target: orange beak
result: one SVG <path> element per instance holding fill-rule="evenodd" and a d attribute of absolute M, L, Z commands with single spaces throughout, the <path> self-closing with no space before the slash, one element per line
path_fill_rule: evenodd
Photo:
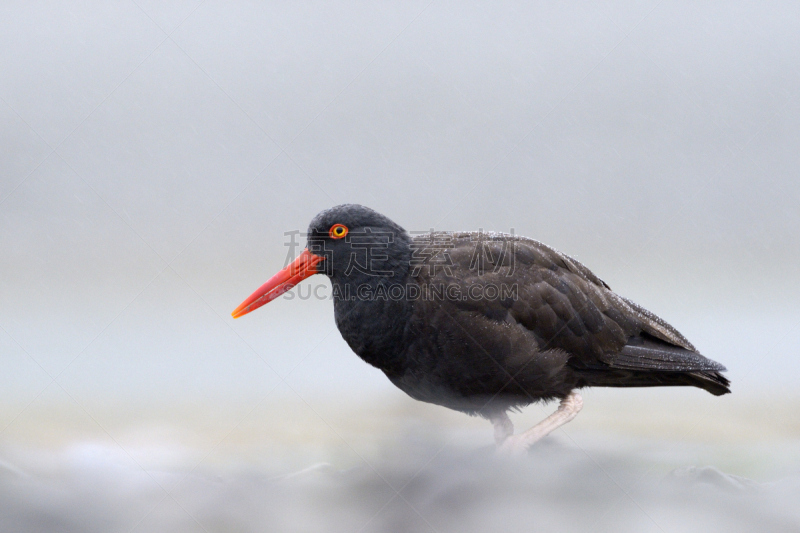
<path fill-rule="evenodd" d="M 232 313 L 233 318 L 238 318 L 260 307 L 277 298 L 305 279 L 318 272 L 316 266 L 324 257 L 313 254 L 306 249 L 296 258 L 293 263 L 276 274 L 260 287 L 236 308 Z"/>

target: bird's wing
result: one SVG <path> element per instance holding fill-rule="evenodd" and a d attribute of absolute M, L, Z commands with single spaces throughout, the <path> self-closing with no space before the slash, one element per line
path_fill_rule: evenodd
<path fill-rule="evenodd" d="M 472 288 L 472 294 L 451 303 L 461 310 L 481 314 L 494 321 L 518 323 L 534 334 L 538 351 L 559 350 L 571 355 L 573 364 L 583 367 L 609 366 L 618 368 L 685 371 L 700 370 L 720 370 L 721 366 L 696 353 L 694 346 L 674 328 L 655 315 L 611 291 L 609 286 L 578 261 L 535 240 L 507 234 L 462 232 L 427 234 L 415 238 L 414 243 L 419 249 L 438 239 L 440 261 L 434 263 L 434 271 L 424 265 L 418 279 L 423 283 L 459 286 L 458 294 L 464 295 Z M 487 294 L 486 289 L 492 285 L 498 290 Z"/>

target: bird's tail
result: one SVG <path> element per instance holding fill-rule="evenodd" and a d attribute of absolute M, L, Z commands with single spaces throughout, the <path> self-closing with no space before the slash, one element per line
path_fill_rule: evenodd
<path fill-rule="evenodd" d="M 605 368 L 592 368 L 582 372 L 588 385 L 620 387 L 678 386 L 694 386 L 719 396 L 730 392 L 730 381 L 720 373 L 727 370 L 720 364 L 698 353 L 666 342 L 642 332 L 639 336 L 632 337 L 620 352 L 608 355 L 604 358 Z"/>
<path fill-rule="evenodd" d="M 703 389 L 716 396 L 720 396 L 731 392 L 730 387 L 730 381 L 718 372 L 712 372 L 703 371 L 690 373 L 688 375 L 693 382 L 690 384 Z"/>

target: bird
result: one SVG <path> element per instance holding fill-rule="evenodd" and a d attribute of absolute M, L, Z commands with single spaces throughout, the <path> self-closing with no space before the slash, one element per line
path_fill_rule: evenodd
<path fill-rule="evenodd" d="M 588 387 L 633 387 L 694 386 L 718 396 L 731 392 L 724 366 L 702 355 L 680 332 L 656 315 L 611 290 L 608 285 L 577 260 L 531 238 L 508 233 L 427 231 L 411 233 L 375 210 L 356 204 L 344 204 L 320 212 L 308 225 L 306 248 L 292 263 L 269 279 L 231 313 L 236 319 L 277 298 L 311 275 L 324 274 L 331 280 L 335 322 L 344 340 L 359 357 L 383 372 L 393 384 L 414 399 L 485 418 L 493 424 L 496 450 L 511 455 L 525 454 L 534 443 L 577 416 L 584 403 L 578 390 Z M 532 428 L 516 434 L 508 415 L 534 402 L 560 401 L 557 410 Z"/>

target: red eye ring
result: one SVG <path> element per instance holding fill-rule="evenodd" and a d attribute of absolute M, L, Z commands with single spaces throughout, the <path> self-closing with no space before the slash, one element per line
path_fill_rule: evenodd
<path fill-rule="evenodd" d="M 335 224 L 330 228 L 329 232 L 329 236 L 333 239 L 340 239 L 346 236 L 348 232 L 348 228 L 342 224 Z"/>

